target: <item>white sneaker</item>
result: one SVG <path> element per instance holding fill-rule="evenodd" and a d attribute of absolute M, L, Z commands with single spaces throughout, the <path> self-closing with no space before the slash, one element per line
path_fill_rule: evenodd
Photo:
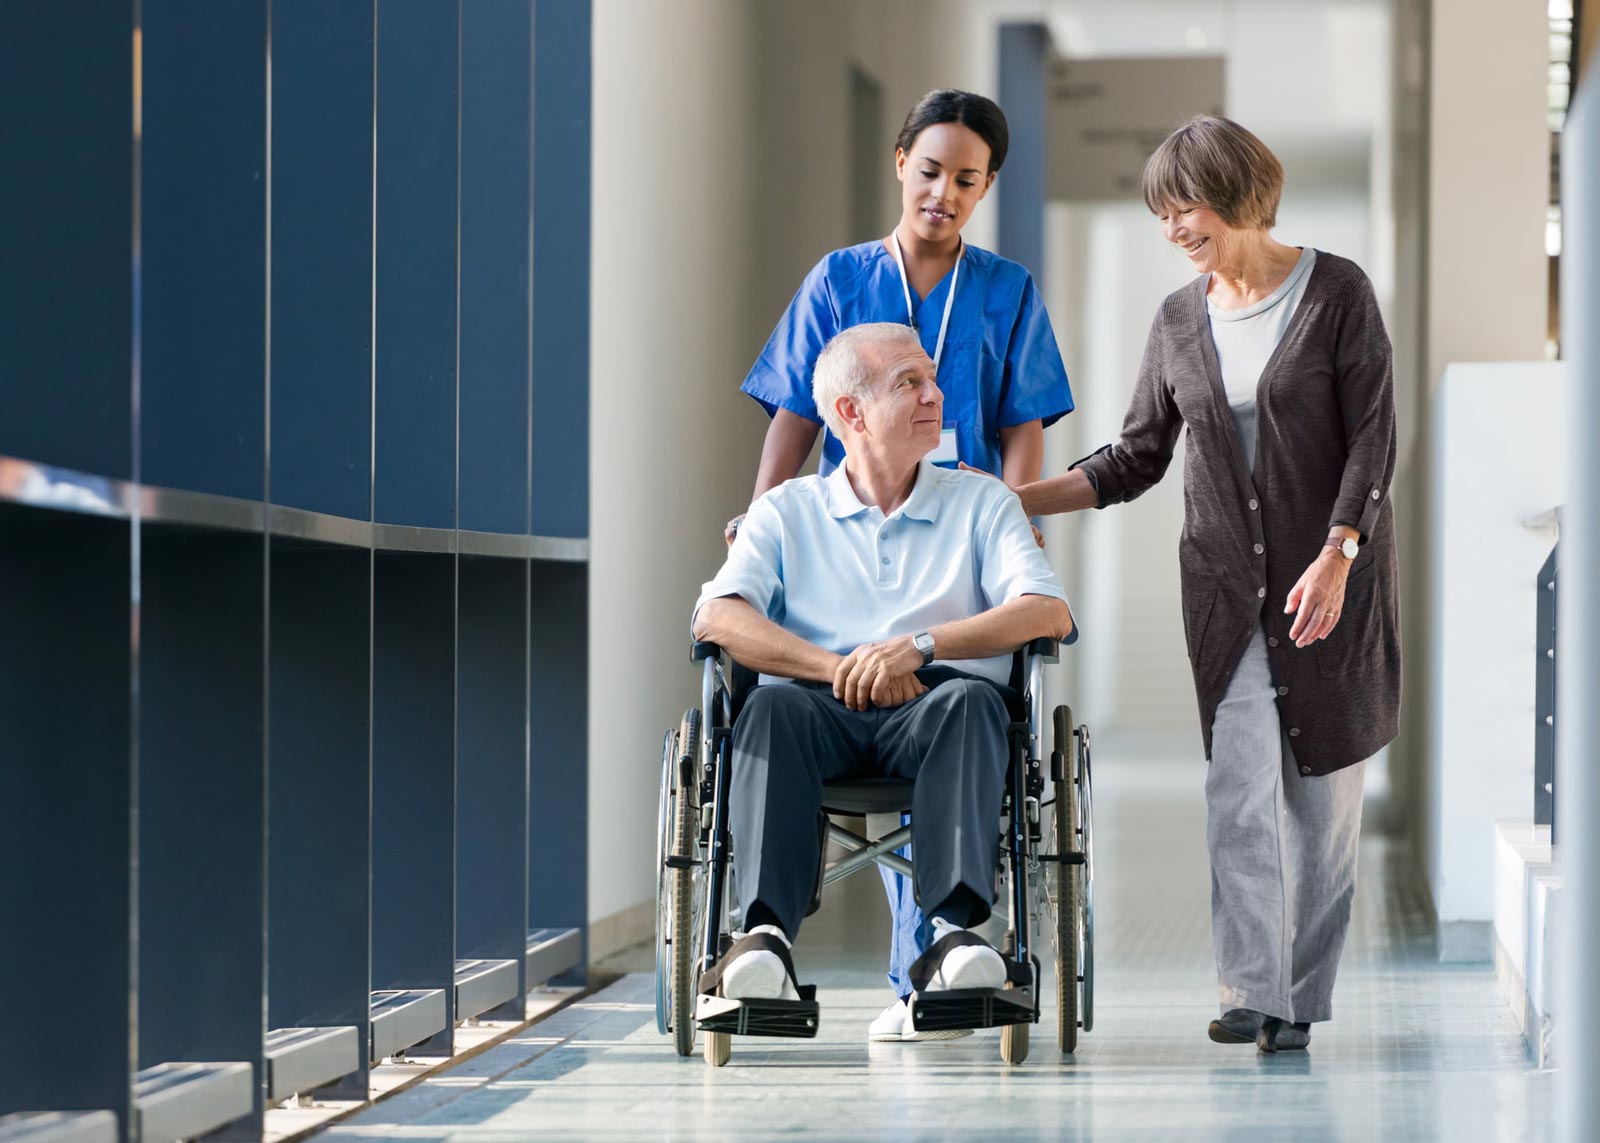
<path fill-rule="evenodd" d="M 869 1024 L 869 1042 L 916 1042 L 950 1040 L 970 1036 L 973 1030 L 963 1029 L 928 1031 L 917 1031 L 912 1025 L 910 1009 L 905 1000 L 897 1000 Z"/>
<path fill-rule="evenodd" d="M 798 994 L 781 958 L 772 951 L 757 948 L 746 951 L 731 961 L 723 970 L 721 982 L 721 994 L 728 999 L 749 1000 L 767 999 L 774 1000 L 798 1000 Z M 764 925 L 751 930 L 750 935 L 765 933 L 774 936 L 786 946 L 791 944 L 778 926 Z"/>
<path fill-rule="evenodd" d="M 987 944 L 958 946 L 946 953 L 924 991 L 928 993 L 958 989 L 998 989 L 1006 983 L 1006 970 L 1004 961 L 998 952 Z M 940 918 L 934 918 L 935 943 L 950 933 L 963 930 Z"/>

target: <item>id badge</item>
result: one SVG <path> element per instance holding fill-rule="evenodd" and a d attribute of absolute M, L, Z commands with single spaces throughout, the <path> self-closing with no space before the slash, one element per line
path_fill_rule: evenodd
<path fill-rule="evenodd" d="M 959 462 L 957 435 L 958 422 L 948 421 L 943 425 L 938 446 L 926 457 L 933 463 L 955 464 Z"/>

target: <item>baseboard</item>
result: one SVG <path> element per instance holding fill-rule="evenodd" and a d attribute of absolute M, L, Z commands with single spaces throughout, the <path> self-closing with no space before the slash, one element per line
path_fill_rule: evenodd
<path fill-rule="evenodd" d="M 589 962 L 593 964 L 619 951 L 652 938 L 655 930 L 656 902 L 647 900 L 591 922 L 589 929 Z"/>
<path fill-rule="evenodd" d="M 1492 921 L 1441 921 L 1437 925 L 1437 949 L 1439 962 L 1451 964 L 1478 964 L 1487 965 L 1493 963 L 1496 940 Z"/>

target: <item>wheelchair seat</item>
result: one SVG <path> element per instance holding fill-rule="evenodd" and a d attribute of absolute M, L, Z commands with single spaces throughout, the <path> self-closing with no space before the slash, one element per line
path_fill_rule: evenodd
<path fill-rule="evenodd" d="M 914 783 L 903 779 L 883 778 L 852 778 L 828 781 L 823 783 L 823 811 L 828 814 L 857 815 L 906 812 L 912 807 Z"/>

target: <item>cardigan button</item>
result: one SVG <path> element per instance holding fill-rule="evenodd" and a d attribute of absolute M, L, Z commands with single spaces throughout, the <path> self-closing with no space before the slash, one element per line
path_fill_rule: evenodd
<path fill-rule="evenodd" d="M 1299 728 L 1291 728 L 1288 733 L 1292 737 L 1297 737 L 1301 734 Z"/>
<path fill-rule="evenodd" d="M 1265 598 L 1266 592 L 1265 587 L 1260 587 L 1257 592 L 1258 598 Z"/>
<path fill-rule="evenodd" d="M 1268 642 L 1269 646 L 1275 648 L 1280 645 L 1279 639 L 1275 637 L 1269 637 Z"/>
<path fill-rule="evenodd" d="M 1259 555 L 1264 554 L 1264 545 L 1258 543 L 1254 545 L 1254 552 Z"/>
<path fill-rule="evenodd" d="M 1253 511 L 1257 510 L 1259 506 L 1257 499 L 1251 498 L 1248 502 L 1249 509 Z"/>
<path fill-rule="evenodd" d="M 1290 690 L 1287 686 L 1280 686 L 1276 689 L 1279 696 L 1286 696 Z"/>
<path fill-rule="evenodd" d="M 1309 766 L 1301 765 L 1300 770 L 1301 774 L 1309 776 L 1311 773 L 1311 769 Z"/>

